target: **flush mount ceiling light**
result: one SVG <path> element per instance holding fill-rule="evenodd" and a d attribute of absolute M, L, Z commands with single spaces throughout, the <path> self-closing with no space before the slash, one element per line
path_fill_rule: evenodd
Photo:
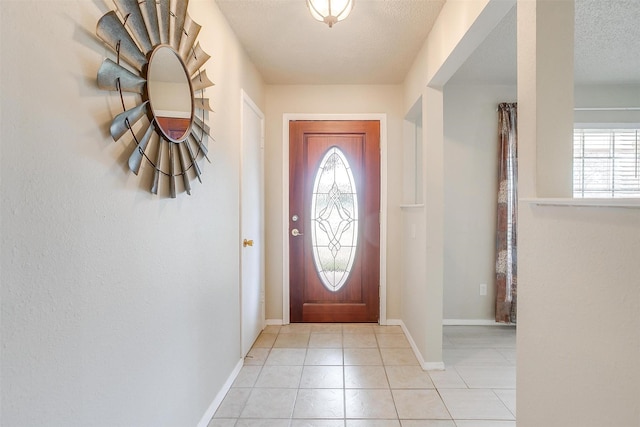
<path fill-rule="evenodd" d="M 306 0 L 307 4 L 312 16 L 317 20 L 326 23 L 330 28 L 334 24 L 345 19 L 350 13 L 353 8 L 355 0 Z"/>

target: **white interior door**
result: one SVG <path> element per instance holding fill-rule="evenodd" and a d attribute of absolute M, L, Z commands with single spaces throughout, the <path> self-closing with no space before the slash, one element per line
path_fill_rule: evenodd
<path fill-rule="evenodd" d="M 242 357 L 246 356 L 264 326 L 264 213 L 263 166 L 264 115 L 246 93 L 242 90 L 242 126 L 241 193 L 241 238 L 242 242 L 241 263 L 241 315 Z"/>

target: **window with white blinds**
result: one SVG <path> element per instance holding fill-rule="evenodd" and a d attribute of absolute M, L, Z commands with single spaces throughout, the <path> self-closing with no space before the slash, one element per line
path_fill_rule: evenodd
<path fill-rule="evenodd" d="M 573 198 L 611 198 L 640 197 L 640 129 L 574 129 L 573 182 Z"/>

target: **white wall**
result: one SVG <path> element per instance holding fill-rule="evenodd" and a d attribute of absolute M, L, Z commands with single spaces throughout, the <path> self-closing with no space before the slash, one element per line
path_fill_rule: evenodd
<path fill-rule="evenodd" d="M 518 426 L 559 426 L 571 425 L 591 427 L 604 426 L 636 427 L 640 424 L 640 286 L 640 269 L 637 258 L 640 248 L 640 209 L 532 207 L 522 202 L 519 209 L 519 221 L 526 226 L 520 228 L 519 265 L 520 282 L 518 300 Z"/>
<path fill-rule="evenodd" d="M 283 307 L 282 295 L 283 285 L 282 266 L 283 224 L 282 217 L 289 214 L 282 212 L 283 194 L 282 172 L 283 164 L 283 113 L 335 114 L 382 113 L 387 114 L 388 170 L 387 180 L 388 202 L 387 216 L 388 226 L 387 273 L 387 318 L 400 318 L 400 285 L 401 281 L 400 238 L 401 223 L 399 207 L 402 196 L 402 95 L 401 86 L 392 85 L 380 86 L 359 85 L 355 86 L 286 86 L 270 85 L 266 91 L 266 136 L 265 145 L 266 219 L 266 319 L 282 319 Z"/>
<path fill-rule="evenodd" d="M 422 154 L 419 160 L 423 164 L 422 186 L 422 203 L 416 206 L 402 209 L 404 229 L 402 247 L 403 260 L 402 307 L 402 321 L 409 336 L 419 361 L 424 369 L 442 369 L 442 333 L 443 275 L 444 199 L 443 179 L 444 175 L 443 148 L 444 144 L 443 101 L 442 91 L 436 89 L 426 88 L 420 99 L 420 108 L 423 136 Z"/>
<path fill-rule="evenodd" d="M 444 251 L 444 319 L 485 320 L 495 320 L 495 238 L 497 195 L 497 175 L 499 147 L 497 105 L 502 102 L 515 102 L 516 86 L 462 85 L 449 85 L 445 86 L 444 96 L 445 118 L 444 172 L 445 190 Z M 479 296 L 479 287 L 481 283 L 488 285 L 487 296 Z"/>
<path fill-rule="evenodd" d="M 403 149 L 403 204 L 407 205 L 418 204 L 422 204 L 423 198 L 422 178 L 424 174 L 422 162 L 422 154 L 424 143 L 423 139 L 422 116 L 422 99 L 419 99 L 410 112 L 405 117 L 403 128 L 403 138 L 404 142 Z"/>
<path fill-rule="evenodd" d="M 494 263 L 497 155 L 498 145 L 496 107 L 499 102 L 516 102 L 516 86 L 501 86 L 448 84 L 445 88 L 445 212 L 444 319 L 494 320 L 495 310 Z M 601 85 L 597 86 L 576 86 L 575 91 L 575 107 L 608 107 L 640 106 L 640 85 Z M 640 124 L 640 111 L 575 111 L 574 118 L 575 123 Z M 479 296 L 479 283 L 488 283 L 488 295 L 484 297 Z"/>
<path fill-rule="evenodd" d="M 190 118 L 191 106 L 190 92 L 184 83 L 175 83 L 158 81 L 153 83 L 152 107 L 157 115 L 164 115 L 170 117 L 183 117 Z"/>
<path fill-rule="evenodd" d="M 423 211 L 406 212 L 403 219 L 405 231 L 414 224 L 421 234 L 417 234 L 415 239 L 405 239 L 402 243 L 403 253 L 418 251 L 413 256 L 404 260 L 402 318 L 427 366 L 442 366 L 442 330 L 443 308 L 445 201 L 444 142 L 444 101 L 442 88 L 458 68 L 510 10 L 515 2 L 511 0 L 448 1 L 444 6 L 433 28 L 405 78 L 403 103 L 405 115 L 422 96 L 423 150 L 423 198 L 425 205 Z"/>
<path fill-rule="evenodd" d="M 102 1 L 0 1 L 2 48 L 1 102 L 2 304 L 2 426 L 196 426 L 240 359 L 239 298 L 239 177 L 240 87 L 244 88 L 260 106 L 265 101 L 261 79 L 247 59 L 213 1 L 191 0 L 189 9 L 203 27 L 199 38 L 204 49 L 214 57 L 206 66 L 216 85 L 209 93 L 216 113 L 209 117 L 216 141 L 209 144 L 213 164 L 203 163 L 203 185 L 193 181 L 193 195 L 179 194 L 176 200 L 150 195 L 147 181 L 130 173 L 125 162 L 133 147 L 126 138 L 114 143 L 107 132 L 110 120 L 120 110 L 118 95 L 97 89 L 96 73 L 104 57 L 113 55 L 94 37 L 97 20 L 108 10 Z"/>
<path fill-rule="evenodd" d="M 575 86 L 574 103 L 577 108 L 604 108 L 603 110 L 595 111 L 589 111 L 579 110 L 574 112 L 574 123 L 600 123 L 607 124 L 616 123 L 633 124 L 640 126 L 640 110 L 629 110 L 607 111 L 606 108 L 612 108 L 629 107 L 640 108 L 640 85 L 607 85 Z"/>
<path fill-rule="evenodd" d="M 481 41 L 476 44 L 476 40 L 469 37 L 465 43 L 471 45 L 458 55 L 454 54 L 457 48 L 464 45 L 465 36 L 479 16 L 490 4 L 492 0 L 464 1 L 453 0 L 445 3 L 428 37 L 414 61 L 404 81 L 404 105 L 406 112 L 410 109 L 428 84 L 432 84 L 432 80 L 442 69 L 442 76 L 435 85 L 442 87 L 458 67 L 466 59 L 465 54 L 467 50 L 473 51 Z M 452 66 L 446 65 L 451 58 Z"/>
<path fill-rule="evenodd" d="M 519 425 L 615 425 L 633 427 L 639 425 L 640 319 L 637 315 L 640 305 L 640 271 L 634 260 L 640 244 L 640 211 L 626 209 L 535 207 L 520 203 L 521 228 L 520 271 L 525 280 L 519 300 L 519 335 L 518 352 L 524 355 L 519 363 L 518 412 Z M 493 189 L 495 176 L 497 141 L 495 105 L 502 100 L 513 101 L 516 88 L 506 86 L 468 86 L 446 85 L 445 90 L 445 244 L 444 318 L 493 318 L 494 294 L 479 298 L 477 284 L 471 273 L 482 274 L 492 282 L 494 231 L 495 199 Z M 614 107 L 638 105 L 640 86 L 578 86 L 575 90 L 576 107 Z M 638 111 L 577 111 L 573 117 L 577 123 L 640 123 Z M 488 217 L 490 221 L 475 222 L 482 217 Z M 470 276 L 474 283 L 464 287 Z M 596 378 L 588 373 L 598 371 Z M 603 404 L 610 409 L 603 413 Z"/>
<path fill-rule="evenodd" d="M 640 424 L 640 266 L 637 261 L 640 250 L 640 203 L 633 209 L 590 207 L 537 206 L 521 201 L 519 207 L 519 261 L 517 361 L 518 426 L 525 427 L 577 425 L 587 427 L 611 426 L 636 427 Z M 540 176 L 559 177 L 571 173 L 571 160 L 563 155 L 552 159 L 547 154 L 555 151 L 561 153 L 571 149 L 571 136 L 545 131 L 551 127 L 561 129 L 572 125 L 573 105 L 566 105 L 566 98 L 557 103 L 559 93 L 572 98 L 572 76 L 565 71 L 568 64 L 552 60 L 556 56 L 565 56 L 572 41 L 565 32 L 573 23 L 573 8 L 571 3 L 521 0 L 518 4 L 518 36 L 519 174 L 520 198 L 550 197 L 557 189 L 549 188 L 553 182 L 564 193 L 565 179 L 539 181 Z M 576 106 L 580 96 L 576 90 Z"/>

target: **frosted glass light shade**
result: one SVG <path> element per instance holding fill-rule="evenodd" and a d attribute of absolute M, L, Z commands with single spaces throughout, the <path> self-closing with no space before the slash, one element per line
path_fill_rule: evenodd
<path fill-rule="evenodd" d="M 350 13 L 353 8 L 355 0 L 307 0 L 307 5 L 314 19 L 327 24 L 331 27 L 337 22 L 344 20 Z"/>

